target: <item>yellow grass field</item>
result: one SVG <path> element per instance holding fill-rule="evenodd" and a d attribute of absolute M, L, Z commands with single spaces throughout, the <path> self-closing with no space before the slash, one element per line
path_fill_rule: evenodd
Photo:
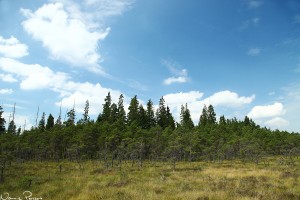
<path fill-rule="evenodd" d="M 2 195 L 2 199 L 15 198 L 21 197 L 23 200 L 27 194 L 23 194 L 24 191 L 31 191 L 32 197 L 52 200 L 56 199 L 77 200 L 124 199 L 134 199 L 138 200 L 149 199 L 165 200 L 178 199 L 198 200 L 219 199 L 241 199 L 246 200 L 255 199 L 278 200 L 300 199 L 300 159 L 295 158 L 296 162 L 292 165 L 287 162 L 279 162 L 280 158 L 269 158 L 269 162 L 256 164 L 249 162 L 244 163 L 240 161 L 225 161 L 221 163 L 201 162 L 178 162 L 175 172 L 172 168 L 171 163 L 165 163 L 157 162 L 155 163 L 145 162 L 142 169 L 137 164 L 132 167 L 131 162 L 123 163 L 121 167 L 116 166 L 112 169 L 105 169 L 103 164 L 99 161 L 85 161 L 80 164 L 69 162 L 63 162 L 59 163 L 51 162 L 28 162 L 20 164 L 16 163 L 12 163 L 5 172 L 5 182 L 0 184 L 0 195 Z"/>

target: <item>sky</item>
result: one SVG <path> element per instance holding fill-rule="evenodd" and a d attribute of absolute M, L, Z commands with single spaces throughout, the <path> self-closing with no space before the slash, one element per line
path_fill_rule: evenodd
<path fill-rule="evenodd" d="M 181 104 L 187 104 L 193 120 L 197 125 L 204 105 L 213 105 L 218 117 L 224 114 L 227 119 L 235 117 L 242 121 L 246 115 L 263 127 L 300 133 L 299 113 L 300 115 L 300 1 L 296 0 L 142 0 L 48 0 L 41 1 L 29 0 L 0 0 L 0 103 L 4 110 L 5 120 L 9 121 L 15 103 L 15 121 L 18 127 L 28 129 L 36 124 L 37 110 L 39 121 L 42 112 L 46 112 L 46 118 L 50 113 L 57 119 L 61 106 L 63 119 L 68 110 L 75 106 L 77 120 L 81 119 L 86 99 L 90 104 L 89 115 L 94 119 L 101 112 L 105 97 L 110 91 L 114 103 L 122 93 L 125 97 L 125 104 L 127 107 L 131 99 L 135 94 L 144 106 L 150 98 L 156 106 L 162 95 L 178 122 Z"/>

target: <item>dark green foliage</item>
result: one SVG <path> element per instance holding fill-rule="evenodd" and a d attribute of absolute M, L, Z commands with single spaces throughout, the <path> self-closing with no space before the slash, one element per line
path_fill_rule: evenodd
<path fill-rule="evenodd" d="M 55 125 L 53 115 L 49 115 L 45 130 L 41 128 L 45 123 L 41 120 L 38 127 L 17 134 L 16 127 L 13 120 L 9 123 L 8 132 L 13 134 L 0 134 L 0 157 L 18 158 L 28 160 L 54 160 L 69 159 L 79 163 L 83 159 L 98 159 L 103 160 L 107 168 L 117 165 L 121 167 L 124 160 L 129 160 L 135 165 L 142 166 L 144 158 L 151 161 L 164 160 L 172 161 L 175 170 L 177 160 L 184 160 L 188 161 L 205 160 L 221 161 L 225 159 L 240 159 L 244 161 L 253 161 L 257 164 L 264 155 L 285 155 L 296 154 L 300 148 L 300 135 L 296 133 L 290 133 L 278 130 L 274 131 L 260 127 L 247 117 L 242 121 L 235 119 L 226 119 L 222 115 L 216 124 L 216 115 L 213 106 L 203 107 L 199 125 L 194 127 L 187 104 L 182 106 L 180 123 L 176 126 L 170 108 L 166 106 L 162 96 L 156 113 L 157 119 L 157 125 L 154 116 L 153 103 L 149 99 L 146 109 L 138 103 L 137 96 L 131 99 L 127 124 L 125 110 L 123 104 L 123 95 L 117 104 L 111 102 L 109 92 L 103 107 L 104 116 L 100 114 L 96 123 L 88 118 L 88 100 L 81 123 L 75 124 L 75 110 L 71 109 L 67 114 L 67 119 L 65 126 Z"/>
<path fill-rule="evenodd" d="M 108 92 L 108 94 L 105 99 L 104 101 L 106 102 L 103 104 L 103 109 L 101 118 L 101 122 L 102 120 L 105 121 L 109 121 L 111 118 L 111 106 L 112 102 L 110 92 Z"/>
<path fill-rule="evenodd" d="M 43 112 L 41 119 L 39 122 L 38 128 L 43 131 L 44 130 L 45 130 L 46 121 L 45 120 L 45 112 Z"/>
<path fill-rule="evenodd" d="M 155 117 L 153 104 L 151 100 L 152 99 L 148 100 L 147 104 L 146 117 L 146 128 L 149 129 L 155 126 L 156 124 L 156 122 Z"/>
<path fill-rule="evenodd" d="M 128 122 L 129 125 L 135 122 L 136 123 L 138 123 L 139 117 L 139 104 L 136 94 L 131 100 L 128 109 L 129 110 L 127 118 Z"/>
<path fill-rule="evenodd" d="M 7 132 L 14 135 L 16 134 L 16 126 L 14 120 L 11 120 L 9 123 L 8 127 Z"/>
<path fill-rule="evenodd" d="M 191 118 L 190 111 L 187 106 L 187 105 L 186 103 L 184 107 L 182 104 L 181 108 L 180 119 L 180 125 L 187 128 L 188 129 L 192 129 L 194 126 L 193 122 Z"/>
<path fill-rule="evenodd" d="M 208 122 L 208 111 L 206 106 L 205 104 L 202 110 L 202 115 L 201 113 L 200 118 L 198 126 L 205 126 Z"/>
<path fill-rule="evenodd" d="M 0 135 L 4 133 L 5 131 L 5 126 L 6 122 L 3 116 L 3 109 L 0 105 Z"/>
<path fill-rule="evenodd" d="M 46 127 L 47 131 L 48 130 L 54 127 L 54 118 L 51 113 L 48 117 Z"/>
<path fill-rule="evenodd" d="M 68 116 L 66 123 L 65 121 L 66 126 L 70 126 L 75 125 L 75 116 L 76 118 L 75 110 L 73 107 L 71 110 L 67 112 L 67 118 Z"/>

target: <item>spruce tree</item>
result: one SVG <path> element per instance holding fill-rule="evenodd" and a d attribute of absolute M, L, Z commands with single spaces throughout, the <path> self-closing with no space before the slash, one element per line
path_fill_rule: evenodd
<path fill-rule="evenodd" d="M 138 124 L 138 119 L 139 115 L 138 110 L 139 103 L 136 94 L 131 100 L 128 109 L 129 110 L 127 120 L 128 118 L 128 123 L 129 125 L 133 123 L 133 122 L 137 122 Z"/>
<path fill-rule="evenodd" d="M 156 115 L 157 120 L 157 124 L 163 128 L 164 129 L 168 126 L 167 115 L 167 111 L 165 105 L 165 101 L 163 97 L 161 97 L 161 99 L 159 101 L 159 107 L 156 113 L 157 117 Z"/>
<path fill-rule="evenodd" d="M 216 124 L 216 114 L 212 105 L 209 105 L 207 112 L 208 114 L 207 120 L 208 124 Z"/>
<path fill-rule="evenodd" d="M 66 122 L 65 121 L 66 126 L 70 126 L 75 125 L 75 116 L 76 118 L 75 110 L 73 107 L 68 113 L 67 111 L 67 116 L 68 118 Z"/>
<path fill-rule="evenodd" d="M 200 117 L 199 124 L 197 125 L 201 126 L 205 126 L 207 124 L 208 120 L 208 113 L 206 105 L 205 104 L 202 110 L 202 113 Z"/>
<path fill-rule="evenodd" d="M 51 113 L 48 117 L 46 127 L 47 130 L 49 130 L 54 127 L 54 118 Z"/>
<path fill-rule="evenodd" d="M 147 120 L 146 124 L 146 128 L 149 129 L 152 127 L 154 127 L 156 124 L 154 111 L 153 104 L 150 98 L 147 103 L 146 118 Z"/>
<path fill-rule="evenodd" d="M 102 122 L 103 121 L 107 121 L 109 122 L 111 115 L 111 106 L 112 102 L 110 92 L 108 92 L 108 94 L 105 99 L 104 101 L 106 102 L 103 104 L 103 109 L 101 117 Z"/>
<path fill-rule="evenodd" d="M 187 106 L 187 105 L 186 103 L 184 107 L 182 104 L 181 109 L 180 117 L 181 121 L 180 122 L 181 126 L 185 127 L 189 129 L 192 129 L 194 126 L 193 122 L 191 118 L 190 111 Z"/>
<path fill-rule="evenodd" d="M 83 123 L 86 124 L 89 122 L 90 118 L 88 112 L 89 114 L 89 102 L 87 99 L 86 102 L 83 115 Z"/>
<path fill-rule="evenodd" d="M 45 112 L 43 112 L 41 119 L 39 122 L 39 124 L 38 128 L 43 131 L 45 128 L 46 123 L 45 120 Z"/>
<path fill-rule="evenodd" d="M 117 104 L 118 114 L 118 121 L 125 125 L 126 121 L 126 113 L 124 107 L 124 96 L 121 94 L 119 98 L 118 105 Z"/>

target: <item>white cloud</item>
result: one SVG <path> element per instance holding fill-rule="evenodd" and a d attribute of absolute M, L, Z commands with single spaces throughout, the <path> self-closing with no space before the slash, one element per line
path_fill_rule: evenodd
<path fill-rule="evenodd" d="M 256 8 L 260 7 L 263 3 L 263 1 L 257 0 L 247 0 L 248 7 L 252 9 L 252 8 Z"/>
<path fill-rule="evenodd" d="M 12 94 L 13 92 L 13 90 L 11 89 L 0 89 L 0 94 Z"/>
<path fill-rule="evenodd" d="M 265 122 L 265 126 L 266 125 L 272 128 L 279 128 L 277 129 L 289 126 L 290 123 L 288 123 L 290 122 L 280 117 L 274 117 L 276 118 L 272 118 L 272 119 Z"/>
<path fill-rule="evenodd" d="M 21 89 L 29 90 L 40 89 L 46 89 L 48 88 L 53 89 L 58 88 L 70 78 L 67 74 L 60 72 L 53 72 L 50 68 L 46 67 L 43 67 L 37 64 L 25 64 L 10 58 L 0 58 L 0 69 L 11 74 L 13 74 L 17 76 L 21 81 L 20 85 Z"/>
<path fill-rule="evenodd" d="M 7 72 L 13 74 L 20 79 L 20 88 L 24 90 L 30 90 L 47 89 L 52 90 L 59 93 L 62 100 L 61 102 L 55 102 L 58 107 L 62 101 L 62 108 L 72 108 L 75 100 L 76 111 L 83 112 L 83 110 L 86 100 L 89 100 L 90 104 L 90 114 L 97 114 L 101 111 L 103 102 L 105 98 L 109 91 L 111 92 L 112 100 L 117 103 L 119 97 L 121 93 L 120 91 L 102 87 L 99 83 L 94 84 L 87 82 L 84 83 L 72 81 L 68 74 L 60 72 L 53 72 L 50 68 L 41 66 L 37 64 L 25 64 L 15 60 L 7 58 L 0 58 L 0 69 Z"/>
<path fill-rule="evenodd" d="M 186 93 L 180 92 L 181 93 L 168 94 L 164 96 L 165 102 L 170 105 L 181 105 L 187 103 L 198 101 L 202 98 L 203 95 L 204 94 L 198 91 L 191 91 Z"/>
<path fill-rule="evenodd" d="M 164 80 L 163 83 L 166 85 L 170 85 L 174 83 L 183 83 L 187 82 L 187 77 L 183 77 L 181 76 L 179 77 L 170 77 Z"/>
<path fill-rule="evenodd" d="M 0 37 L 0 54 L 1 54 L 6 57 L 13 58 L 20 58 L 25 56 L 28 55 L 28 47 L 24 44 L 20 43 L 20 41 L 14 37 L 12 35 L 10 38 L 6 39 L 1 36 Z"/>
<path fill-rule="evenodd" d="M 215 106 L 235 107 L 239 107 L 246 104 L 250 104 L 255 98 L 255 95 L 251 95 L 250 97 L 241 96 L 241 98 L 237 93 L 229 91 L 220 91 L 222 92 L 218 92 L 209 97 L 204 100 L 204 103 L 208 105 L 211 104 Z"/>
<path fill-rule="evenodd" d="M 164 97 L 166 103 L 170 108 L 176 120 L 178 121 L 180 116 L 181 106 L 187 103 L 190 110 L 192 119 L 197 124 L 203 107 L 205 103 L 207 105 L 213 105 L 214 107 L 237 108 L 241 107 L 244 105 L 249 104 L 255 99 L 255 95 L 248 97 L 240 96 L 236 93 L 229 91 L 222 91 L 215 93 L 211 96 L 204 99 L 200 99 L 203 97 L 203 93 L 196 91 L 191 91 L 186 93 L 179 92 L 181 93 L 166 94 Z"/>
<path fill-rule="evenodd" d="M 189 80 L 188 76 L 188 72 L 187 69 L 177 69 L 181 67 L 177 62 L 171 60 L 167 60 L 163 59 L 162 61 L 162 65 L 166 66 L 169 70 L 174 76 L 172 76 L 168 78 L 167 78 L 162 82 L 166 85 L 169 85 L 175 83 L 184 83 L 188 81 Z"/>
<path fill-rule="evenodd" d="M 76 2 L 71 0 L 53 0 L 52 3 L 45 4 L 35 11 L 24 9 L 20 10 L 27 19 L 22 23 L 24 30 L 35 39 L 42 42 L 44 47 L 49 51 L 51 58 L 57 60 L 69 63 L 74 66 L 85 68 L 94 73 L 100 74 L 105 76 L 109 76 L 103 69 L 100 64 L 104 60 L 99 52 L 99 42 L 103 41 L 110 32 L 110 28 L 105 25 L 106 18 L 122 14 L 133 2 L 128 0 L 100 0 Z"/>
<path fill-rule="evenodd" d="M 250 49 L 247 53 L 247 55 L 251 56 L 255 56 L 259 54 L 260 54 L 261 50 L 260 48 L 254 48 Z"/>
<path fill-rule="evenodd" d="M 251 27 L 255 26 L 254 27 L 258 25 L 260 21 L 260 18 L 256 17 L 257 18 L 250 19 L 243 22 L 243 23 L 239 28 L 239 30 L 244 30 L 250 27 Z"/>
<path fill-rule="evenodd" d="M 251 111 L 249 112 L 247 116 L 253 119 L 268 118 L 281 116 L 285 114 L 286 112 L 282 103 L 276 102 L 275 103 L 271 105 L 261 106 L 257 106 L 253 107 Z"/>
<path fill-rule="evenodd" d="M 1 81 L 11 83 L 18 82 L 17 79 L 16 79 L 10 74 L 0 74 L 0 80 L 3 80 Z"/>

